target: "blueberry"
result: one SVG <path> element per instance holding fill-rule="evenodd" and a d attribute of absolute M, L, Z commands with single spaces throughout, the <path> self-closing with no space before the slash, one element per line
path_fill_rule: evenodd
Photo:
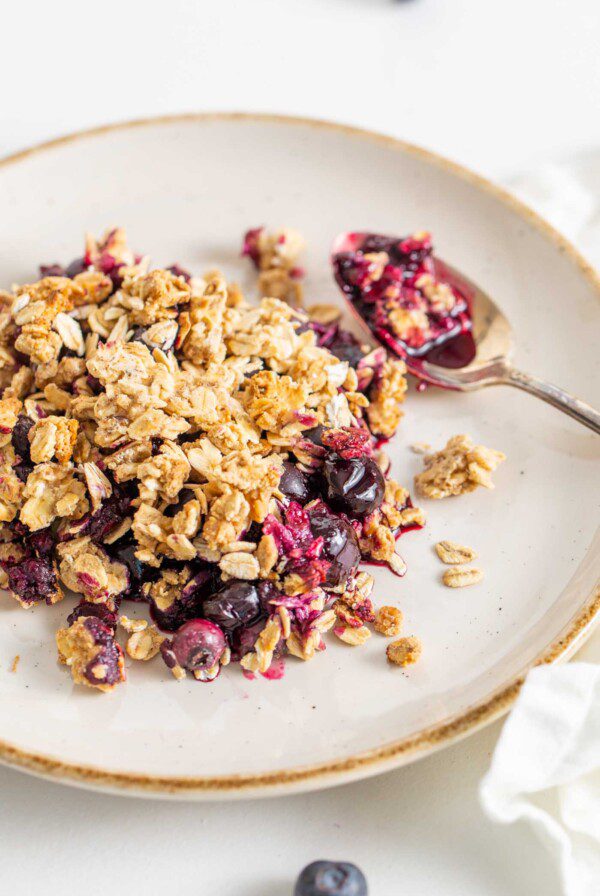
<path fill-rule="evenodd" d="M 303 435 L 307 439 L 312 442 L 319 447 L 323 447 L 322 438 L 325 427 L 319 423 L 317 426 L 312 429 L 305 431 Z"/>
<path fill-rule="evenodd" d="M 358 344 L 355 345 L 348 343 L 337 342 L 339 343 L 332 343 L 329 347 L 329 351 L 337 357 L 341 361 L 347 361 L 351 367 L 356 368 L 364 356 L 364 353 Z"/>
<path fill-rule="evenodd" d="M 246 627 L 254 622 L 259 616 L 262 610 L 259 592 L 256 586 L 250 582 L 238 580 L 233 580 L 228 583 L 213 596 L 203 603 L 202 614 L 209 620 L 215 623 L 228 634 L 241 626 Z"/>
<path fill-rule="evenodd" d="M 7 568 L 9 587 L 19 598 L 24 604 L 32 604 L 45 598 L 49 603 L 56 591 L 57 581 L 56 571 L 51 561 L 37 558 L 28 558 Z"/>
<path fill-rule="evenodd" d="M 118 621 L 118 613 L 110 610 L 105 604 L 99 603 L 92 603 L 83 599 L 76 606 L 67 618 L 67 622 L 70 627 L 74 622 L 81 617 L 97 617 L 102 623 L 115 631 Z"/>
<path fill-rule="evenodd" d="M 112 559 L 127 566 L 129 583 L 124 596 L 131 600 L 138 601 L 145 600 L 142 588 L 143 584 L 157 576 L 157 570 L 144 564 L 134 554 L 139 547 L 135 540 L 127 535 L 126 539 L 118 539 L 114 544 L 106 546 L 107 551 Z"/>
<path fill-rule="evenodd" d="M 326 499 L 333 509 L 344 512 L 353 517 L 362 517 L 374 511 L 382 502 L 385 489 L 384 477 L 375 461 L 367 457 L 355 457 L 346 459 L 332 453 L 326 459 L 323 466 L 323 472 L 326 483 Z"/>
<path fill-rule="evenodd" d="M 174 632 L 186 622 L 200 616 L 203 599 L 214 592 L 214 572 L 208 567 L 197 571 L 177 594 L 170 603 L 149 596 L 150 613 L 157 626 L 165 631 Z"/>
<path fill-rule="evenodd" d="M 88 681 L 93 685 L 101 684 L 114 685 L 125 679 L 123 664 L 123 656 L 121 648 L 114 639 L 114 631 L 110 625 L 105 624 L 99 617 L 90 616 L 84 619 L 83 624 L 87 631 L 91 635 L 98 650 L 93 658 L 84 669 L 83 674 Z M 97 675 L 99 668 L 104 669 L 101 679 Z"/>
<path fill-rule="evenodd" d="M 178 629 L 171 642 L 170 648 L 179 666 L 189 671 L 204 671 L 212 668 L 218 663 L 226 647 L 225 637 L 221 629 L 211 621 L 199 618 L 188 621 Z"/>
<path fill-rule="evenodd" d="M 58 277 L 65 277 L 65 270 L 62 265 L 54 263 L 56 264 L 42 265 L 39 266 L 40 275 L 42 278 L 51 276 Z"/>
<path fill-rule="evenodd" d="M 87 265 L 85 257 L 75 258 L 66 268 L 65 275 L 70 278 L 73 278 L 79 274 L 87 270 Z"/>
<path fill-rule="evenodd" d="M 320 860 L 312 863 L 305 867 L 298 878 L 294 891 L 294 896 L 368 896 L 368 889 L 366 880 L 362 872 L 354 864 L 345 862 L 335 862 Z"/>
<path fill-rule="evenodd" d="M 30 444 L 28 436 L 30 429 L 34 426 L 34 421 L 26 415 L 20 414 L 17 418 L 15 425 L 12 432 L 11 440 L 12 446 L 17 454 L 20 456 L 22 462 L 26 463 L 30 461 Z"/>
<path fill-rule="evenodd" d="M 314 489 L 309 475 L 301 470 L 294 464 L 286 460 L 283 465 L 283 472 L 279 484 L 279 488 L 282 493 L 293 500 L 305 505 L 314 495 Z"/>
<path fill-rule="evenodd" d="M 336 587 L 346 582 L 348 578 L 357 568 L 361 558 L 360 550 L 356 534 L 350 523 L 330 513 L 325 508 L 318 508 L 310 512 L 310 523 L 312 531 L 315 537 L 322 537 L 324 541 L 322 556 L 331 563 L 326 579 L 325 584 L 331 587 Z"/>

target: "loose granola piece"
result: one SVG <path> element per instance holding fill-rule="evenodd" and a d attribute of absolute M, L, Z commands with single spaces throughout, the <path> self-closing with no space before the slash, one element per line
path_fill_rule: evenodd
<path fill-rule="evenodd" d="M 413 636 L 402 638 L 388 645 L 386 651 L 388 662 L 404 667 L 418 661 L 422 651 L 422 646 L 420 640 Z"/>
<path fill-rule="evenodd" d="M 476 550 L 452 541 L 445 540 L 437 543 L 435 547 L 439 559 L 444 563 L 449 565 L 471 563 L 477 556 Z"/>
<path fill-rule="evenodd" d="M 412 444 L 411 443 L 410 447 L 414 454 L 425 455 L 432 453 L 432 447 L 429 443 L 425 442 L 416 442 Z"/>
<path fill-rule="evenodd" d="M 158 630 L 155 626 L 146 624 L 147 625 L 132 632 L 129 637 L 126 644 L 126 652 L 132 659 L 140 661 L 147 661 L 159 654 L 161 645 L 166 638 Z"/>
<path fill-rule="evenodd" d="M 60 662 L 69 666 L 74 683 L 96 688 L 101 691 L 110 691 L 126 678 L 122 650 L 115 640 L 113 630 L 96 617 L 82 616 L 77 619 L 67 628 L 58 629 L 56 639 Z"/>
<path fill-rule="evenodd" d="M 400 610 L 392 606 L 383 606 L 378 610 L 374 626 L 376 631 L 387 637 L 393 637 L 399 634 L 402 626 L 403 617 Z"/>
<path fill-rule="evenodd" d="M 424 458 L 425 470 L 415 477 L 415 485 L 418 493 L 425 497 L 436 499 L 459 495 L 472 491 L 480 485 L 491 490 L 494 486 L 490 475 L 506 457 L 503 453 L 480 445 L 474 445 L 469 435 L 458 435 L 451 438 L 443 449 Z"/>
<path fill-rule="evenodd" d="M 465 587 L 479 583 L 483 578 L 483 573 L 481 569 L 474 567 L 464 568 L 466 567 L 452 567 L 444 571 L 442 578 L 444 585 L 453 588 Z"/>

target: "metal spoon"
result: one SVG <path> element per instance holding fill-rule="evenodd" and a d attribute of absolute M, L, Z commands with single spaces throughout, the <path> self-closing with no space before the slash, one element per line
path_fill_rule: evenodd
<path fill-rule="evenodd" d="M 513 366 L 510 359 L 514 348 L 512 329 L 506 317 L 487 294 L 455 268 L 436 257 L 434 263 L 435 272 L 438 277 L 454 286 L 469 299 L 472 313 L 472 333 L 476 349 L 474 358 L 465 367 L 449 368 L 440 366 L 423 359 L 415 358 L 401 351 L 393 339 L 385 340 L 385 347 L 403 358 L 409 371 L 421 379 L 439 386 L 460 391 L 471 391 L 491 385 L 510 385 L 530 393 L 564 412 L 600 435 L 600 413 L 591 406 L 554 385 L 520 371 Z M 354 306 L 348 296 L 345 296 L 352 311 L 367 328 L 371 329 Z"/>

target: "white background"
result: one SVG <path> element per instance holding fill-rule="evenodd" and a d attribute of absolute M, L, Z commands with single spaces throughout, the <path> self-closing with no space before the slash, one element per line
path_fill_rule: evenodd
<path fill-rule="evenodd" d="M 600 6 L 597 0 L 196 0 L 32 3 L 0 4 L 2 38 L 0 93 L 0 155 L 71 130 L 115 120 L 188 110 L 256 110 L 332 118 L 381 130 L 438 151 L 492 177 L 503 179 L 548 160 L 573 157 L 600 145 Z M 223 896 L 288 896 L 301 865 L 320 856 L 355 859 L 367 871 L 373 896 L 415 892 L 425 896 L 555 896 L 560 891 L 543 849 L 526 827 L 499 828 L 486 821 L 477 804 L 477 784 L 487 767 L 501 725 L 497 724 L 466 741 L 406 769 L 351 786 L 300 797 L 238 804 L 174 804 L 104 796 L 59 787 L 0 768 L 0 882 L 5 893 L 151 894 L 169 892 Z M 583 655 L 600 660 L 599 634 Z"/>

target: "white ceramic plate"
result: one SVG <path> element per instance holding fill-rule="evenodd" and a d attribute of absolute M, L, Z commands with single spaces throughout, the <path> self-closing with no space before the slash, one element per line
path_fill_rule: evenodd
<path fill-rule="evenodd" d="M 321 787 L 392 768 L 461 736 L 501 713 L 515 697 L 522 675 L 534 662 L 554 660 L 574 650 L 589 632 L 599 606 L 597 517 L 599 441 L 590 432 L 526 395 L 499 388 L 476 394 L 411 393 L 399 433 L 389 446 L 394 476 L 409 485 L 421 462 L 407 447 L 416 440 L 440 446 L 453 434 L 466 432 L 509 456 L 496 475 L 497 489 L 439 502 L 424 502 L 430 520 L 424 532 L 406 534 L 401 547 L 410 569 L 403 580 L 377 569 L 375 600 L 399 604 L 405 616 L 405 633 L 419 635 L 425 648 L 420 662 L 406 671 L 387 665 L 381 636 L 356 650 L 335 642 L 311 664 L 290 661 L 284 680 L 247 682 L 234 667 L 210 685 L 173 681 L 160 661 L 129 668 L 129 682 L 109 696 L 74 688 L 65 669 L 57 666 L 53 634 L 71 604 L 25 611 L 7 597 L 0 597 L 0 756 L 6 762 L 71 783 L 137 793 L 213 798 L 275 793 Z M 132 245 L 162 265 L 177 261 L 197 271 L 218 264 L 233 277 L 248 281 L 249 271 L 239 259 L 240 234 L 250 225 L 297 226 L 309 239 L 307 293 L 311 301 L 339 300 L 328 266 L 328 247 L 339 230 L 358 229 L 402 233 L 425 228 L 432 230 L 440 255 L 456 264 L 502 303 L 519 337 L 518 363 L 599 404 L 597 343 L 600 321 L 597 282 L 573 249 L 533 214 L 481 179 L 421 150 L 385 138 L 329 124 L 258 116 L 208 115 L 143 122 L 84 133 L 13 157 L 0 166 L 0 284 L 29 280 L 40 261 L 68 260 L 80 252 L 83 231 L 99 232 L 115 222 L 127 227 Z M 443 588 L 433 544 L 445 537 L 477 547 L 486 576 L 482 585 L 461 590 Z M 8 671 L 14 655 L 21 655 L 17 673 Z"/>

